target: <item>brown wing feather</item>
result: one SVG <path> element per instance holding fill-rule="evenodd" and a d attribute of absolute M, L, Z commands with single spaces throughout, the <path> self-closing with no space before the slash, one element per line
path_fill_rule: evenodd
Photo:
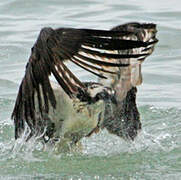
<path fill-rule="evenodd" d="M 126 62 L 130 64 L 130 66 L 122 69 L 117 68 L 112 68 L 113 71 L 119 72 L 119 76 L 110 76 L 109 78 L 113 81 L 108 85 L 113 88 L 116 92 L 115 98 L 119 102 L 117 106 L 112 105 L 112 106 L 108 105 L 105 109 L 104 119 L 102 125 L 104 127 L 111 133 L 115 134 L 126 139 L 133 140 L 136 136 L 141 128 L 141 124 L 140 117 L 136 102 L 136 96 L 137 90 L 136 86 L 140 85 L 142 83 L 141 64 L 146 57 L 152 53 L 155 45 L 158 40 L 156 38 L 156 32 L 157 32 L 155 24 L 128 23 L 114 28 L 113 27 L 112 31 L 126 31 L 131 33 L 128 36 L 126 35 L 120 38 L 125 39 L 139 41 L 148 42 L 149 45 L 145 48 L 142 47 L 133 49 L 120 50 L 120 54 L 126 53 L 127 54 L 140 54 L 144 53 L 148 54 L 147 56 L 139 57 L 136 61 L 132 58 L 118 60 L 121 62 Z M 105 80 L 101 80 L 101 84 L 105 82 Z M 112 111 L 112 113 L 108 112 Z"/>
<path fill-rule="evenodd" d="M 154 50 L 155 45 L 158 41 L 156 37 L 157 30 L 155 24 L 148 23 L 148 24 L 143 23 L 143 24 L 132 22 L 134 23 L 129 23 L 117 26 L 110 30 L 115 32 L 122 31 L 120 32 L 125 31 L 131 34 L 118 37 L 123 40 L 130 40 L 136 42 L 136 41 L 140 42 L 147 43 L 146 47 L 141 46 L 136 48 L 121 50 L 119 50 L 120 55 L 133 55 L 138 54 L 137 58 L 130 57 L 126 58 L 120 58 L 119 61 L 121 63 L 125 63 L 130 64 L 129 67 L 123 68 L 116 68 L 112 67 L 111 70 L 118 73 L 120 75 L 118 76 L 114 76 L 110 74 L 107 76 L 112 80 L 108 82 L 102 79 L 100 80 L 102 84 L 108 83 L 106 84 L 116 89 L 119 101 L 121 101 L 126 97 L 127 93 L 131 88 L 141 84 L 142 83 L 141 64 L 145 59 L 145 58 L 151 54 Z"/>
<path fill-rule="evenodd" d="M 109 67 L 124 67 L 130 64 L 118 61 L 119 58 L 126 59 L 131 58 L 135 59 L 144 58 L 148 55 L 147 51 L 148 45 L 156 43 L 139 40 L 128 40 L 121 38 L 123 37 L 132 35 L 135 33 L 123 29 L 123 31 L 107 31 L 83 29 L 73 29 L 63 28 L 54 30 L 50 28 L 43 28 L 32 50 L 26 69 L 25 75 L 21 83 L 15 105 L 12 115 L 12 119 L 14 119 L 15 129 L 15 138 L 19 137 L 23 131 L 26 123 L 27 123 L 33 133 L 35 132 L 38 124 L 37 119 L 37 112 L 41 117 L 43 113 L 49 113 L 49 105 L 56 109 L 56 101 L 54 93 L 50 83 L 49 76 L 53 74 L 58 83 L 69 96 L 70 98 L 77 95 L 80 89 L 86 92 L 86 88 L 82 82 L 68 69 L 64 63 L 67 60 L 71 61 L 86 70 L 102 78 L 106 78 L 106 74 L 115 74 L 115 71 L 111 71 Z M 137 53 L 126 53 L 127 49 L 141 49 L 141 52 Z M 35 96 L 37 99 L 39 108 L 36 110 L 35 104 Z M 41 118 L 43 122 L 43 118 Z"/>

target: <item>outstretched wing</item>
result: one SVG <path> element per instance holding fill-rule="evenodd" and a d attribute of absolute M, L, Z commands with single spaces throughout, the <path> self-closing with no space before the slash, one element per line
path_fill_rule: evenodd
<path fill-rule="evenodd" d="M 109 75 L 112 80 L 110 86 L 116 90 L 116 98 L 119 102 L 117 106 L 112 106 L 110 110 L 110 106 L 106 106 L 105 110 L 104 119 L 102 126 L 106 128 L 110 132 L 126 139 L 130 139 L 134 140 L 138 132 L 141 128 L 140 116 L 139 113 L 136 102 L 136 96 L 137 90 L 136 86 L 140 85 L 142 82 L 142 78 L 141 69 L 142 63 L 146 56 L 145 57 L 141 57 L 134 61 L 134 58 L 122 59 L 118 60 L 121 62 L 129 63 L 129 66 L 118 70 L 119 76 L 113 76 Z M 138 54 L 145 53 L 149 55 L 153 52 L 155 44 L 158 40 L 156 38 L 156 34 L 157 32 L 155 24 L 128 23 L 114 28 L 113 27 L 112 31 L 117 31 L 122 30 L 120 31 L 135 32 L 127 36 L 121 37 L 121 38 L 138 41 L 149 42 L 151 43 L 146 48 L 140 47 L 141 48 L 129 49 L 127 50 L 127 54 Z M 125 53 L 121 49 L 120 54 Z M 112 69 L 117 70 L 114 66 Z M 112 113 L 108 112 L 112 111 Z M 103 81 L 105 80 L 100 80 Z"/>
<path fill-rule="evenodd" d="M 144 22 L 143 24 L 137 23 L 128 23 L 113 28 L 111 31 L 124 31 L 131 34 L 124 36 L 120 37 L 120 39 L 138 41 L 143 42 L 147 42 L 149 46 L 145 47 L 142 47 L 123 50 L 119 50 L 120 55 L 121 54 L 140 54 L 140 56 L 136 59 L 131 57 L 129 58 L 120 58 L 118 62 L 123 63 L 131 64 L 127 67 L 123 68 L 112 67 L 108 69 L 118 73 L 120 75 L 119 76 L 111 74 L 107 75 L 109 76 L 108 80 L 100 79 L 100 82 L 104 84 L 106 83 L 109 86 L 113 88 L 117 91 L 118 100 L 121 101 L 126 97 L 127 93 L 132 87 L 136 87 L 142 83 L 142 78 L 141 69 L 142 63 L 145 59 L 145 58 L 151 54 L 154 50 L 155 45 L 158 41 L 156 37 L 157 29 L 156 30 L 156 25 L 151 23 L 145 24 Z M 141 54 L 145 54 L 142 57 Z"/>
<path fill-rule="evenodd" d="M 70 98 L 77 95 L 81 89 L 86 92 L 86 88 L 82 82 L 68 69 L 64 63 L 67 60 L 72 62 L 86 70 L 102 78 L 106 78 L 106 74 L 115 74 L 116 72 L 109 70 L 109 67 L 121 67 L 128 66 L 128 63 L 120 62 L 117 59 L 125 59 L 129 58 L 138 59 L 146 57 L 148 54 L 143 52 L 146 48 L 155 42 L 135 40 L 128 40 L 120 37 L 128 37 L 135 32 L 132 32 L 123 30 L 115 31 L 90 30 L 88 29 L 71 29 L 63 28 L 54 30 L 50 28 L 43 28 L 32 50 L 28 63 L 27 63 L 25 75 L 21 83 L 12 116 L 15 124 L 15 138 L 18 138 L 23 130 L 26 122 L 32 131 L 37 124 L 35 102 L 38 102 L 39 107 L 38 111 L 40 114 L 49 112 L 49 105 L 56 109 L 56 99 L 48 77 L 52 74 L 63 89 L 69 96 Z M 142 49 L 141 53 L 125 53 L 127 49 L 136 49 L 141 47 Z M 38 101 L 34 101 L 36 97 Z M 123 53 L 119 52 L 123 51 Z"/>
<path fill-rule="evenodd" d="M 142 47 L 134 49 L 131 49 L 127 52 L 130 53 L 135 53 L 139 54 L 144 53 L 149 54 L 146 56 L 144 56 L 140 58 L 137 59 L 139 60 L 135 62 L 134 60 L 130 58 L 129 61 L 126 62 L 131 64 L 130 65 L 129 69 L 131 70 L 131 85 L 134 86 L 140 85 L 142 83 L 141 66 L 142 62 L 144 61 L 147 56 L 151 54 L 154 50 L 155 45 L 158 41 L 156 37 L 157 29 L 156 30 L 156 25 L 151 23 L 142 23 L 144 24 L 134 22 L 133 23 L 129 23 L 119 26 L 116 27 L 111 30 L 116 31 L 120 30 L 118 29 L 124 30 L 128 32 L 133 32 L 135 33 L 126 38 L 130 40 L 133 40 L 145 42 L 150 42 L 150 45 L 147 46 L 147 48 L 142 48 Z M 124 61 L 126 60 L 121 60 Z M 120 53 L 122 53 L 121 51 Z"/>

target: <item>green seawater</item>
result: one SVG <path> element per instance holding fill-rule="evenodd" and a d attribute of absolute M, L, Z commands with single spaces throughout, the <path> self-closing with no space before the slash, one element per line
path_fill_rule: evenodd
<path fill-rule="evenodd" d="M 37 1 L 33 0 L 26 1 L 22 0 L 1 0 L 0 5 L 0 20 L 1 24 L 0 29 L 0 179 L 33 179 L 37 180 L 41 179 L 86 180 L 99 179 L 108 180 L 113 179 L 148 180 L 152 179 L 177 180 L 181 179 L 181 88 L 181 8 L 181 2 L 178 0 L 169 1 L 157 0 L 147 1 L 142 0 L 138 1 L 132 0 L 119 1 L 79 0 L 75 1 L 55 0 L 52 1 L 44 0 Z M 74 152 L 63 154 L 56 154 L 50 151 L 43 151 L 42 145 L 37 143 L 32 142 L 25 144 L 21 142 L 15 142 L 14 137 L 14 128 L 13 123 L 10 118 L 18 90 L 19 85 L 24 74 L 25 66 L 32 47 L 36 39 L 41 28 L 50 26 L 54 28 L 63 27 L 109 29 L 114 26 L 131 21 L 148 22 L 156 23 L 158 28 L 158 36 L 159 42 L 156 47 L 154 52 L 142 65 L 143 83 L 138 89 L 137 103 L 139 108 L 142 124 L 142 130 L 134 142 L 126 142 L 118 137 L 110 134 L 105 130 L 88 138 L 81 139 L 83 150 L 80 152 Z M 82 80 L 94 78 L 81 70 L 73 67 L 78 73 Z"/>

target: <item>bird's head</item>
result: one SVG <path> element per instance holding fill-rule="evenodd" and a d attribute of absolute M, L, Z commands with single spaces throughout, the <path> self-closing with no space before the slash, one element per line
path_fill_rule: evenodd
<path fill-rule="evenodd" d="M 82 101 L 86 101 L 90 104 L 94 103 L 100 100 L 102 100 L 106 102 L 108 101 L 112 101 L 111 102 L 116 104 L 115 93 L 115 92 L 112 88 L 108 87 L 105 86 L 99 83 L 87 82 L 83 84 L 85 85 L 87 89 L 85 93 L 85 90 L 84 92 L 80 90 L 80 92 L 77 97 Z"/>

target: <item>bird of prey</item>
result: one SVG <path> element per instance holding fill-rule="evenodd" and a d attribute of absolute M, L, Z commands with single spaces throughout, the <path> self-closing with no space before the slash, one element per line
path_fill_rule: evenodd
<path fill-rule="evenodd" d="M 142 80 L 141 73 L 141 64 L 143 60 L 153 52 L 154 47 L 158 40 L 156 38 L 156 24 L 127 23 L 116 27 L 110 30 L 81 29 L 69 28 L 60 28 L 56 29 L 48 28 L 43 28 L 40 32 L 39 36 L 31 50 L 31 54 L 27 63 L 25 74 L 21 83 L 12 115 L 15 127 L 15 140 L 26 134 L 26 142 L 32 137 L 38 137 L 45 142 L 52 141 L 58 141 L 60 144 L 65 141 L 72 145 L 77 143 L 82 138 L 88 136 L 102 128 L 106 128 L 110 132 L 126 139 L 134 139 L 138 131 L 141 127 L 140 119 L 135 100 L 136 96 L 136 86 L 140 84 Z M 65 64 L 68 60 L 85 70 L 99 77 L 98 82 L 83 82 L 78 79 Z M 55 77 L 56 82 L 50 81 L 51 74 Z"/>

